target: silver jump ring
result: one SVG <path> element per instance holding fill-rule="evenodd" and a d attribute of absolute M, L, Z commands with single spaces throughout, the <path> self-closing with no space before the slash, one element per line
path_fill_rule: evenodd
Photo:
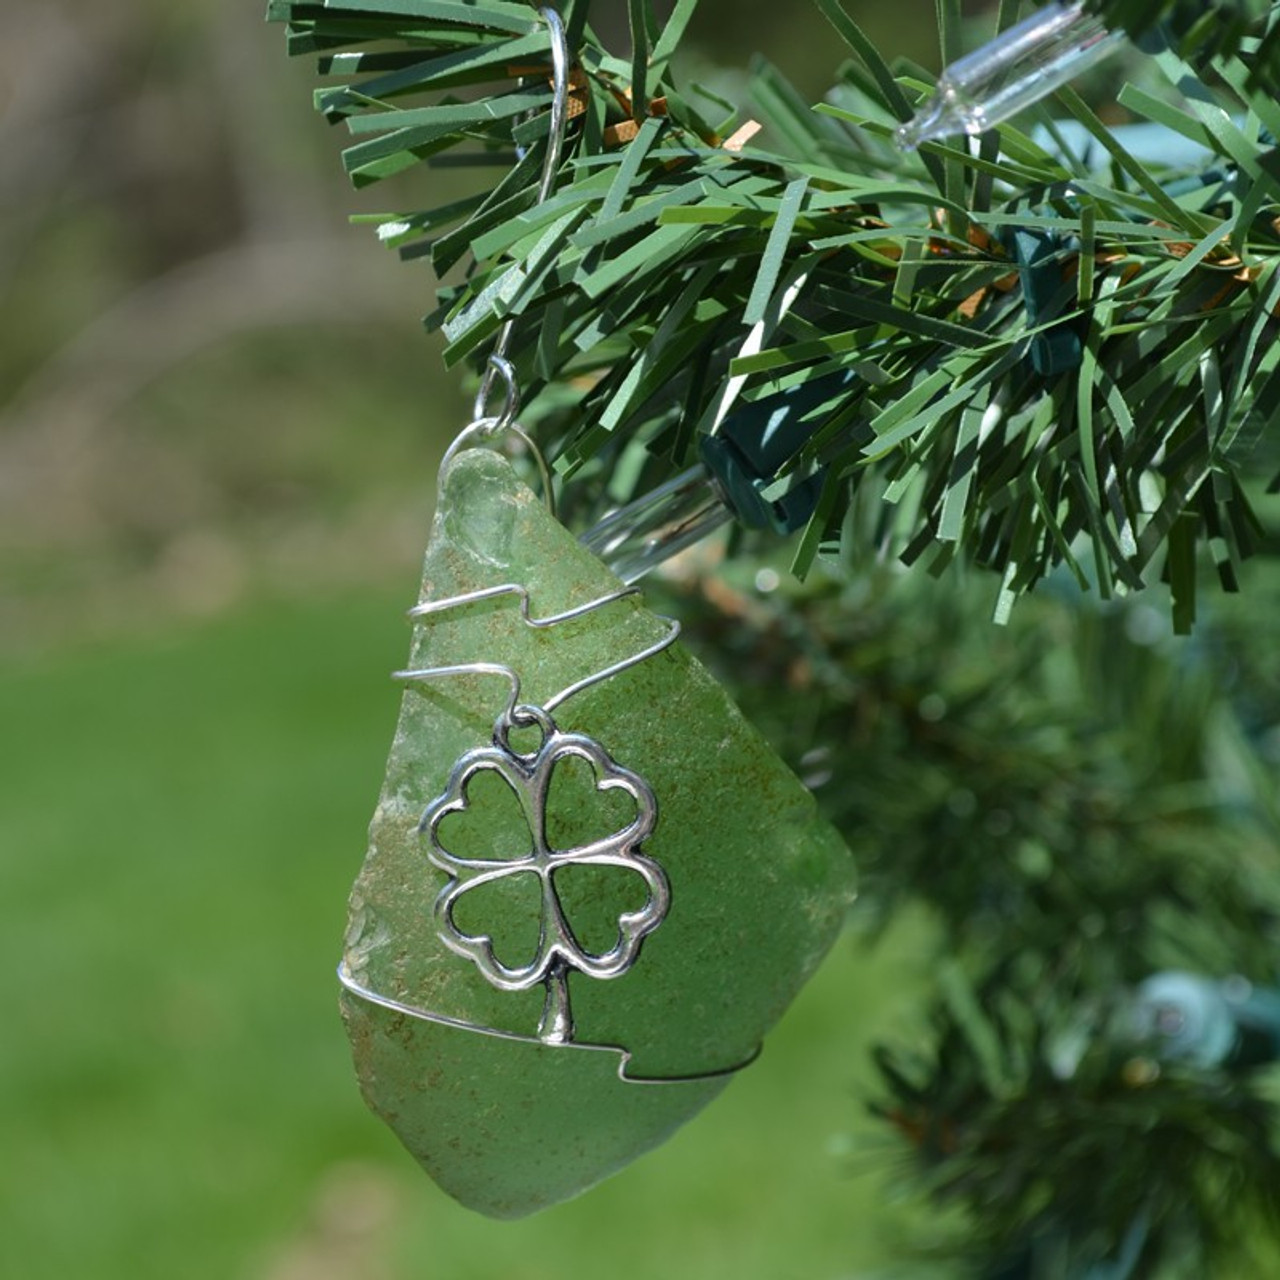
<path fill-rule="evenodd" d="M 495 353 L 488 358 L 486 374 L 477 393 L 474 403 L 473 420 L 477 422 L 490 420 L 496 423 L 495 434 L 513 426 L 518 415 L 520 406 L 520 398 L 513 364 L 503 354 Z M 501 408 L 496 414 L 489 410 L 488 401 L 495 382 L 495 374 L 502 379 L 504 396 Z"/>

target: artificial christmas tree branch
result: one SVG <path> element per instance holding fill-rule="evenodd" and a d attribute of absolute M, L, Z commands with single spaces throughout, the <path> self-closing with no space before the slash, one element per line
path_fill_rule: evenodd
<path fill-rule="evenodd" d="M 1087 0 L 1087 8 L 1098 14 L 1110 28 L 1124 30 L 1139 42 L 1159 31 L 1160 36 L 1174 41 L 1179 55 L 1190 59 L 1199 67 L 1208 67 L 1214 57 L 1242 55 L 1249 65 L 1251 81 L 1260 86 L 1275 85 L 1280 78 L 1280 32 L 1270 20 L 1271 6 L 1263 0 Z"/>
<path fill-rule="evenodd" d="M 1155 58 L 1167 93 L 1127 88 L 1119 101 L 1193 149 L 1168 165 L 1138 160 L 1071 89 L 1057 98 L 1074 131 L 1001 129 L 998 145 L 927 144 L 918 158 L 897 152 L 889 136 L 930 87 L 912 68 L 889 69 L 836 0 L 817 0 L 854 53 L 825 103 L 812 112 L 773 66 L 758 62 L 752 88 L 768 124 L 760 145 L 733 137 L 741 122 L 695 89 L 681 91 L 670 68 L 693 4 L 680 2 L 661 26 L 651 4 L 632 5 L 632 50 L 615 57 L 592 35 L 584 0 L 563 7 L 576 56 L 574 133 L 555 199 L 533 208 L 549 100 L 544 33 L 534 9 L 504 0 L 354 0 L 341 6 L 272 1 L 270 17 L 287 22 L 291 53 L 321 53 L 321 72 L 350 82 L 318 93 L 317 106 L 355 136 L 343 159 L 358 186 L 457 152 L 498 165 L 491 190 L 443 207 L 382 217 L 378 235 L 407 257 L 429 256 L 441 274 L 463 264 L 465 280 L 444 286 L 429 324 L 447 335 L 446 362 L 482 359 L 503 321 L 517 319 L 514 358 L 565 477 L 608 466 L 636 447 L 664 461 L 624 473 L 664 479 L 692 457 L 699 434 L 717 431 L 732 405 L 802 384 L 832 391 L 790 428 L 795 445 L 774 476 L 781 486 L 817 472 L 824 480 L 795 568 L 847 543 L 851 505 L 875 501 L 881 541 L 937 571 L 960 552 L 1002 573 L 1005 605 L 1061 564 L 1105 597 L 1163 577 L 1173 584 L 1178 628 L 1192 623 L 1197 549 L 1208 543 L 1228 589 L 1258 532 L 1242 483 L 1250 447 L 1280 406 L 1280 350 L 1271 341 L 1280 304 L 1280 172 L 1271 143 L 1280 115 L 1240 52 L 1219 59 L 1215 89 L 1169 50 Z M 633 497 L 615 477 L 610 499 Z"/>

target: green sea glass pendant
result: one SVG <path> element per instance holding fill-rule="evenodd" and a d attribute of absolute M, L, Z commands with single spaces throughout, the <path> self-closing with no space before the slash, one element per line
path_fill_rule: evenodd
<path fill-rule="evenodd" d="M 342 966 L 342 1008 L 364 1097 L 442 1188 L 467 1206 L 496 1217 L 518 1217 L 574 1196 L 662 1141 L 700 1109 L 744 1066 L 833 942 L 853 895 L 851 855 L 808 794 L 702 666 L 675 642 L 676 626 L 652 613 L 556 521 L 498 453 L 470 448 L 446 464 L 426 562 L 403 704 L 363 867 L 353 890 Z"/>

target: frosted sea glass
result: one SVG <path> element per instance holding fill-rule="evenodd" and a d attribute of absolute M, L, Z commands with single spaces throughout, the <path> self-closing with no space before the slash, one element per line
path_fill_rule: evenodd
<path fill-rule="evenodd" d="M 493 1216 L 518 1217 L 578 1193 L 658 1143 L 720 1092 L 733 1069 L 745 1064 L 832 944 L 853 895 L 853 863 L 839 834 L 819 816 L 811 796 L 701 665 L 680 644 L 567 700 L 554 713 L 559 728 L 593 737 L 619 765 L 644 777 L 658 800 L 658 820 L 643 852 L 661 864 L 671 884 L 670 909 L 629 972 L 607 982 L 570 974 L 575 1043 L 561 1048 L 537 1041 L 544 991 L 504 992 L 490 985 L 476 965 L 443 945 L 432 910 L 447 876 L 429 861 L 418 823 L 464 752 L 489 745 L 508 687 L 496 677 L 474 674 L 414 685 L 406 691 L 362 870 L 352 891 L 343 965 L 356 983 L 389 999 L 451 1021 L 425 1020 L 343 992 L 342 1006 L 364 1095 L 441 1187 L 468 1206 Z M 425 562 L 421 600 L 427 602 L 512 582 L 528 587 L 535 618 L 557 613 L 618 589 L 620 583 L 554 519 L 499 454 L 472 449 L 458 455 L 445 477 Z M 496 599 L 439 614 L 415 626 L 409 669 L 500 662 L 520 672 L 525 702 L 534 703 L 655 643 L 669 627 L 633 597 L 545 631 L 522 624 L 516 599 Z M 550 823 L 562 841 L 587 841 L 627 821 L 617 796 L 594 790 L 590 773 L 552 783 Z M 523 853 L 518 805 L 505 803 L 500 788 L 477 789 L 456 835 L 472 855 L 498 859 Z M 635 909 L 636 885 L 587 875 L 565 889 L 568 912 L 583 937 L 607 939 L 620 910 Z M 539 897 L 512 890 L 481 897 L 469 908 L 498 946 L 517 952 L 538 938 Z"/>

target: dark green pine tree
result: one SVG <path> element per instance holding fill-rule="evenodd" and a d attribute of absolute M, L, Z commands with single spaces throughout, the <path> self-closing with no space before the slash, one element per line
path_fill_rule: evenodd
<path fill-rule="evenodd" d="M 1273 477 L 1280 471 L 1280 106 L 1280 6 L 1241 0 L 1101 0 L 1088 7 L 1132 39 L 1089 77 L 975 140 L 948 136 L 904 153 L 893 136 L 934 90 L 935 73 L 882 57 L 840 0 L 813 0 L 847 48 L 830 92 L 813 108 L 766 59 L 752 62 L 749 113 L 676 74 L 695 0 L 631 0 L 629 38 L 615 49 L 595 33 L 588 0 L 561 3 L 573 59 L 568 135 L 554 191 L 539 199 L 552 99 L 547 31 L 536 6 L 511 0 L 270 0 L 293 53 L 319 56 L 318 109 L 353 134 L 343 162 L 360 187 L 424 163 L 487 165 L 465 197 L 378 217 L 378 236 L 408 259 L 429 258 L 442 282 L 428 326 L 445 333 L 447 364 L 481 371 L 505 327 L 526 423 L 561 476 L 566 518 L 580 528 L 696 465 L 719 479 L 736 524 L 710 580 L 671 575 L 659 586 L 739 702 L 810 782 L 858 856 L 864 885 L 857 923 L 871 935 L 907 905 L 926 908 L 936 947 L 936 986 L 914 1043 L 882 1047 L 874 1109 L 901 1147 L 900 1172 L 917 1193 L 958 1210 L 935 1240 L 904 1242 L 904 1275 L 936 1258 L 982 1280 L 1171 1280 L 1272 1274 L 1280 1225 L 1280 665 L 1273 652 L 1280 602 Z M 964 52 L 958 0 L 938 2 L 942 63 Z M 1026 15 L 1003 0 L 980 40 Z M 1225 588 L 1198 605 L 1206 577 Z M 758 427 L 784 422 L 766 448 Z"/>

